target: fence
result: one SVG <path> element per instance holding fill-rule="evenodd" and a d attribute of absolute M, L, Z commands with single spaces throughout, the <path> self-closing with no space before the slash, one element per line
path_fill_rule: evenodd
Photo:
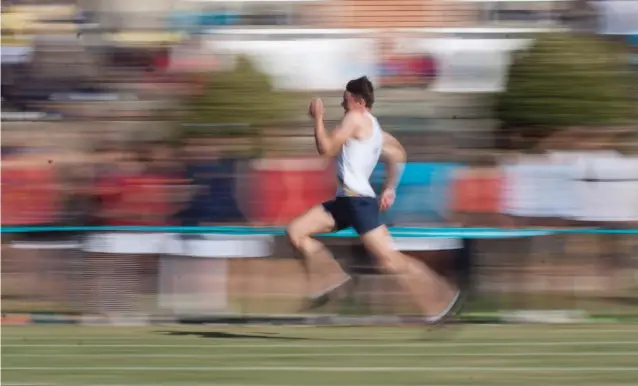
<path fill-rule="evenodd" d="M 218 161 L 192 173 L 205 179 L 190 184 L 204 187 L 177 216 L 168 216 L 177 207 L 169 205 L 174 193 L 152 175 L 128 180 L 129 185 L 98 187 L 98 191 L 117 189 L 123 202 L 109 201 L 90 211 L 116 213 L 119 217 L 107 217 L 110 228 L 75 227 L 56 231 L 52 224 L 68 223 L 64 193 L 75 193 L 74 184 L 55 190 L 51 172 L 3 169 L 3 247 L 2 288 L 4 312 L 52 311 L 79 314 L 131 314 L 186 316 L 295 314 L 309 283 L 279 229 L 254 227 L 258 225 L 281 226 L 310 206 L 330 197 L 334 191 L 333 173 L 326 162 L 310 159 L 245 161 L 242 168 Z M 385 216 L 386 223 L 420 228 L 393 228 L 400 248 L 451 276 L 470 270 L 461 280 L 473 279 L 474 296 L 469 305 L 470 315 L 506 310 L 533 309 L 582 310 L 595 315 L 635 315 L 638 238 L 635 232 L 638 204 L 636 159 L 613 153 L 590 153 L 584 154 L 555 153 L 541 157 L 525 157 L 498 167 L 473 167 L 451 163 L 408 163 L 394 208 Z M 355 240 L 348 233 L 327 240 L 336 255 L 360 279 L 340 300 L 320 311 L 331 314 L 398 315 L 414 312 L 414 307 L 391 276 L 382 275 Z M 448 227 L 454 224 L 495 229 L 421 228 L 426 224 Z M 206 225 L 235 222 L 254 226 L 210 228 Z M 371 177 L 375 185 L 381 184 L 382 168 Z M 172 222 L 194 227 L 165 227 Z M 526 229 L 539 224 L 543 229 Z M 141 228 L 116 227 L 146 225 Z M 87 225 L 77 217 L 76 224 Z"/>
<path fill-rule="evenodd" d="M 288 247 L 280 228 L 220 227 L 85 227 L 51 229 L 14 227 L 4 228 L 5 236 L 15 236 L 3 249 L 2 286 L 4 313 L 49 312 L 88 315 L 138 315 L 199 320 L 216 320 L 227 318 L 287 317 L 297 320 L 304 295 L 308 293 L 308 280 L 299 261 Z M 508 312 L 525 310 L 561 312 L 562 318 L 577 314 L 611 317 L 636 317 L 636 287 L 638 230 L 510 229 L 392 228 L 398 248 L 471 289 L 471 296 L 464 315 L 468 318 L 514 317 Z M 355 277 L 354 283 L 338 300 L 319 311 L 319 315 L 342 315 L 399 317 L 415 313 L 415 307 L 393 277 L 379 273 L 373 261 L 353 238 L 352 232 L 342 232 L 326 241 L 345 269 Z M 324 286 L 335 280 L 339 271 L 322 278 Z"/>

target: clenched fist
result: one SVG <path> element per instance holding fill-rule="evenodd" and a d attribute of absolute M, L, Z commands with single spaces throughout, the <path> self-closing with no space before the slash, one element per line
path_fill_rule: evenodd
<path fill-rule="evenodd" d="M 309 110 L 308 112 L 311 117 L 315 119 L 322 119 L 324 114 L 324 106 L 322 100 L 319 98 L 315 98 L 310 102 L 309 106 Z"/>

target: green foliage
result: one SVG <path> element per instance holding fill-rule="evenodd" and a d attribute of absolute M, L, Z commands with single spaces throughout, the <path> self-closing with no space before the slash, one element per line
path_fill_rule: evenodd
<path fill-rule="evenodd" d="M 600 37 L 583 35 L 558 34 L 552 35 L 548 34 L 538 37 L 530 51 L 521 54 L 510 68 L 508 90 L 498 97 L 497 110 L 498 116 L 508 130 L 516 129 L 523 133 L 541 137 L 561 128 L 580 126 L 585 127 L 607 127 L 635 123 L 638 111 L 636 98 L 632 89 L 635 79 L 629 70 L 627 53 L 615 44 Z"/>
<path fill-rule="evenodd" d="M 240 57 L 237 62 L 235 68 L 231 71 L 213 73 L 208 77 L 203 94 L 193 98 L 186 103 L 186 111 L 185 122 L 190 127 L 190 131 L 205 132 L 214 131 L 216 135 L 238 135 L 252 133 L 259 128 L 280 123 L 289 120 L 294 109 L 295 96 L 290 93 L 275 91 L 268 76 L 258 70 L 250 60 L 244 57 Z"/>

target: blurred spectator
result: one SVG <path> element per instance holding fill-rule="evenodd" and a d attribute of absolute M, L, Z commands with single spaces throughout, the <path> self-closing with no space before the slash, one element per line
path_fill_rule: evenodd
<path fill-rule="evenodd" d="M 155 195 L 156 200 L 148 203 L 147 210 L 160 212 L 164 214 L 165 218 L 164 223 L 174 223 L 176 214 L 178 210 L 187 199 L 184 188 L 187 183 L 181 163 L 178 158 L 179 154 L 173 146 L 167 143 L 160 142 L 152 145 L 148 152 L 147 165 L 143 182 Z"/>
<path fill-rule="evenodd" d="M 190 201 L 182 210 L 179 215 L 182 225 L 193 225 L 219 223 L 242 222 L 244 217 L 239 208 L 236 199 L 236 169 L 239 160 L 223 155 L 220 150 L 221 139 L 190 139 L 184 148 L 185 158 L 185 175 L 190 184 Z"/>
<path fill-rule="evenodd" d="M 108 163 L 97 166 L 97 186 L 100 205 L 100 219 L 108 225 L 164 225 L 169 224 L 176 208 L 177 196 L 175 192 L 176 183 L 182 182 L 179 171 L 174 160 L 172 149 L 166 145 L 159 144 L 139 152 L 131 152 L 107 151 L 104 160 Z"/>
<path fill-rule="evenodd" d="M 95 173 L 95 165 L 88 160 L 84 163 L 73 164 L 63 170 L 64 186 L 63 215 L 63 224 L 68 225 L 80 226 L 89 225 L 93 225 L 98 222 L 95 212 L 98 208 L 98 197 L 94 196 Z"/>
<path fill-rule="evenodd" d="M 61 213 L 62 191 L 58 171 L 55 165 L 47 161 L 46 149 L 34 147 L 16 145 L 6 154 L 3 150 L 2 171 L 2 225 L 53 225 L 59 222 Z"/>
<path fill-rule="evenodd" d="M 596 33 L 600 28 L 599 12 L 592 0 L 575 0 L 568 3 L 568 7 L 561 15 L 561 22 L 566 26 L 567 26 L 574 31 L 585 33 Z"/>
<path fill-rule="evenodd" d="M 436 76 L 436 63 L 433 57 L 424 53 L 406 53 L 397 48 L 393 40 L 386 40 L 381 49 L 382 50 L 380 67 L 381 79 L 381 85 L 384 87 L 400 87 L 427 86 Z"/>
<path fill-rule="evenodd" d="M 99 201 L 98 218 L 105 225 L 137 225 L 131 223 L 134 218 L 134 206 L 126 202 L 125 190 L 128 182 L 142 172 L 142 166 L 132 153 L 128 152 L 112 150 L 114 151 L 106 151 L 101 162 L 97 165 L 96 186 L 96 193 Z"/>
<path fill-rule="evenodd" d="M 3 110 L 9 108 L 17 110 L 27 110 L 29 103 L 29 101 L 20 90 L 21 86 L 28 82 L 28 61 L 23 61 L 11 62 L 5 61 L 5 50 L 3 47 L 2 58 L 3 56 L 2 67 L 2 86 Z"/>
<path fill-rule="evenodd" d="M 328 160 L 317 157 L 302 157 L 295 154 L 295 158 L 265 158 L 253 161 L 249 175 L 252 186 L 250 192 L 250 218 L 258 224 L 277 225 L 285 225 L 304 212 L 315 205 L 333 198 L 336 190 L 336 184 L 334 164 Z"/>

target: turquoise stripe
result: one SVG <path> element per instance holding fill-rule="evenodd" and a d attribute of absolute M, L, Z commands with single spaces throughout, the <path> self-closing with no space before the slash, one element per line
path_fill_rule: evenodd
<path fill-rule="evenodd" d="M 0 227 L 0 232 L 5 234 L 16 233 L 65 232 L 158 232 L 187 234 L 192 233 L 226 234 L 239 235 L 283 235 L 285 229 L 281 227 L 222 226 L 99 226 L 71 226 L 67 227 L 61 226 L 16 226 L 14 227 Z M 528 237 L 555 234 L 638 234 L 638 229 L 510 229 L 488 228 L 454 228 L 402 227 L 391 227 L 390 231 L 394 237 L 435 237 L 484 238 Z M 356 233 L 351 229 L 347 229 L 340 232 L 322 235 L 328 237 L 356 237 Z"/>

